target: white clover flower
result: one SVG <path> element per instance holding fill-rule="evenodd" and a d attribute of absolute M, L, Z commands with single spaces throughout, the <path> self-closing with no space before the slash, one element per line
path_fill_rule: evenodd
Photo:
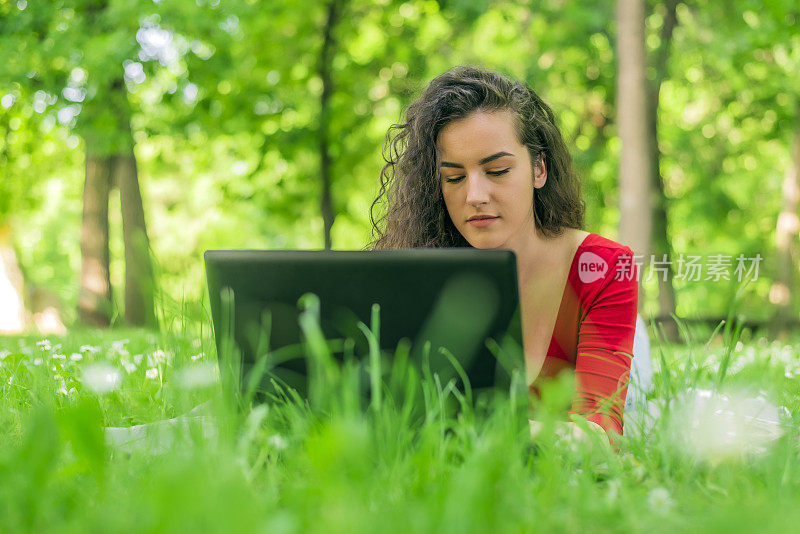
<path fill-rule="evenodd" d="M 118 388 L 121 382 L 121 375 L 118 369 L 114 366 L 107 362 L 102 361 L 90 364 L 83 368 L 82 373 L 81 380 L 85 387 L 98 394 L 102 394 L 110 392 Z"/>
<path fill-rule="evenodd" d="M 612 504 L 618 499 L 621 482 L 617 479 L 611 479 L 607 485 L 607 492 L 605 496 L 605 499 L 608 504 Z"/>
<path fill-rule="evenodd" d="M 656 487 L 648 492 L 647 499 L 648 506 L 654 511 L 660 514 L 669 514 L 674 506 L 674 502 L 668 490 L 662 487 Z"/>
<path fill-rule="evenodd" d="M 279 451 L 288 448 L 288 444 L 287 440 L 278 434 L 274 434 L 269 437 L 267 441 L 268 445 L 274 449 Z"/>
<path fill-rule="evenodd" d="M 199 364 L 184 367 L 178 370 L 177 375 L 178 384 L 185 389 L 193 389 L 206 387 L 216 383 L 218 376 L 218 367 L 210 362 L 204 362 Z"/>
<path fill-rule="evenodd" d="M 70 360 L 74 362 L 75 362 L 79 361 L 83 359 L 83 355 L 79 353 L 72 353 L 70 356 Z"/>
<path fill-rule="evenodd" d="M 156 368 L 148 368 L 145 373 L 145 377 L 148 379 L 154 379 L 158 378 L 159 374 L 159 370 Z"/>

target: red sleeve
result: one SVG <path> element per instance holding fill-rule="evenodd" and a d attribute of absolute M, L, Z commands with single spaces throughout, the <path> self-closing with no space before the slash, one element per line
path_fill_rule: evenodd
<path fill-rule="evenodd" d="M 587 304 L 577 335 L 577 348 L 575 366 L 575 396 L 570 413 L 579 414 L 601 426 L 612 440 L 611 431 L 621 435 L 623 427 L 623 412 L 630 372 L 638 301 L 638 280 L 632 252 L 629 248 L 624 247 L 610 258 L 610 268 Z"/>

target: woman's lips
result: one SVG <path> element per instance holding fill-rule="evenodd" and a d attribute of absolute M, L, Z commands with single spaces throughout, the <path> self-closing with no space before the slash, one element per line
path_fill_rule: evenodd
<path fill-rule="evenodd" d="M 467 221 L 473 226 L 481 228 L 486 227 L 492 224 L 498 217 L 489 217 L 491 218 L 472 219 Z"/>

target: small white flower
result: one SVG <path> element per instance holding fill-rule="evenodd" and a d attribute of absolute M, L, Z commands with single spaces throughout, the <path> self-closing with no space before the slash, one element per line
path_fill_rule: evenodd
<path fill-rule="evenodd" d="M 66 360 L 66 355 L 62 354 L 58 354 L 54 353 L 53 355 L 52 353 L 52 358 L 59 360 Z"/>
<path fill-rule="evenodd" d="M 82 345 L 79 350 L 82 353 L 86 352 L 95 353 L 99 352 L 99 347 L 88 345 Z"/>
<path fill-rule="evenodd" d="M 158 378 L 159 374 L 159 372 L 157 368 L 151 368 L 146 370 L 145 375 L 147 379 L 154 379 Z"/>
<path fill-rule="evenodd" d="M 95 362 L 83 368 L 81 380 L 85 387 L 96 393 L 101 394 L 110 392 L 116 389 L 121 383 L 121 375 L 118 369 L 107 362 Z"/>
<path fill-rule="evenodd" d="M 51 343 L 48 339 L 42 339 L 41 341 L 35 342 L 37 346 L 44 350 L 49 350 L 52 348 Z"/>
<path fill-rule="evenodd" d="M 654 511 L 661 514 L 666 514 L 670 512 L 674 506 L 674 502 L 668 490 L 662 487 L 656 487 L 648 492 L 647 501 L 649 507 Z"/>
<path fill-rule="evenodd" d="M 126 360 L 121 360 L 121 363 L 127 374 L 130 374 L 136 371 L 138 367 L 133 363 Z"/>
<path fill-rule="evenodd" d="M 143 355 L 141 354 L 137 354 L 133 356 L 133 360 L 136 365 L 141 365 L 143 359 Z"/>
<path fill-rule="evenodd" d="M 0 351 L 0 360 L 4 360 L 10 353 L 9 351 Z"/>
<path fill-rule="evenodd" d="M 42 358 L 35 358 L 33 362 L 33 364 L 37 366 L 42 364 L 43 362 Z"/>
<path fill-rule="evenodd" d="M 83 359 L 83 355 L 79 353 L 72 353 L 70 356 L 70 360 L 74 362 L 75 362 L 79 361 Z"/>
<path fill-rule="evenodd" d="M 204 352 L 200 352 L 199 354 L 191 356 L 191 360 L 193 361 L 197 361 L 199 359 L 205 358 L 205 354 Z"/>
<path fill-rule="evenodd" d="M 283 450 L 287 448 L 288 444 L 287 440 L 278 434 L 274 434 L 268 438 L 268 444 L 276 450 Z"/>
<path fill-rule="evenodd" d="M 217 366 L 208 361 L 202 363 L 185 367 L 179 370 L 177 374 L 178 384 L 185 389 L 193 389 L 206 387 L 215 383 L 218 377 Z"/>

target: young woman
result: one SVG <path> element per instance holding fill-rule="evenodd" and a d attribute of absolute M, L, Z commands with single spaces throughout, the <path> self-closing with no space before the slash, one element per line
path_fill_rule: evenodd
<path fill-rule="evenodd" d="M 380 193 L 373 204 L 386 203 L 384 216 L 373 222 L 373 248 L 464 247 L 513 250 L 517 260 L 526 373 L 531 392 L 537 394 L 540 383 L 568 367 L 575 372 L 576 391 L 570 412 L 584 416 L 595 430 L 607 433 L 609 439 L 621 434 L 637 315 L 637 278 L 631 249 L 584 229 L 584 211 L 580 183 L 552 111 L 528 85 L 479 67 L 457 67 L 436 77 L 407 109 L 404 122 L 390 127 L 385 148 Z M 581 435 L 573 425 L 570 432 Z"/>

